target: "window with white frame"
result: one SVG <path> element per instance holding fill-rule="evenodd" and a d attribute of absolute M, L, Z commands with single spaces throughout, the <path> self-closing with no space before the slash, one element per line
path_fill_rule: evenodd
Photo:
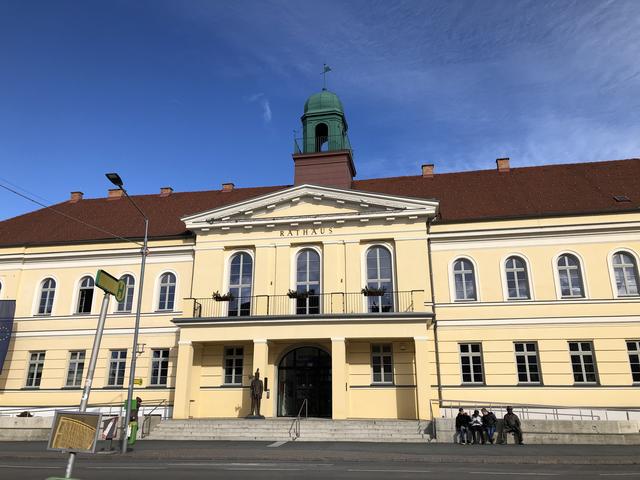
<path fill-rule="evenodd" d="M 576 256 L 569 254 L 562 254 L 557 261 L 557 265 L 561 294 L 562 298 L 581 298 L 585 297 L 583 279 L 579 260 Z"/>
<path fill-rule="evenodd" d="M 38 315 L 51 315 L 55 296 L 56 284 L 55 280 L 51 278 L 47 278 L 42 281 L 40 291 L 40 296 L 38 310 Z"/>
<path fill-rule="evenodd" d="M 482 348 L 480 343 L 463 343 L 459 345 L 461 367 L 462 381 L 465 384 L 482 384 L 484 381 L 482 355 Z"/>
<path fill-rule="evenodd" d="M 132 311 L 133 301 L 135 286 L 135 280 L 132 275 L 126 274 L 119 279 L 125 283 L 125 293 L 124 297 L 122 301 L 117 303 L 116 311 L 121 313 L 130 312 Z"/>
<path fill-rule="evenodd" d="M 169 349 L 152 349 L 151 370 L 151 378 L 150 385 L 155 386 L 166 386 L 167 384 L 169 357 Z"/>
<path fill-rule="evenodd" d="M 164 272 L 160 278 L 159 291 L 158 310 L 164 310 L 169 311 L 174 309 L 176 282 L 176 276 L 170 272 Z"/>
<path fill-rule="evenodd" d="M 391 252 L 387 248 L 380 246 L 373 246 L 367 250 L 366 257 L 366 266 L 367 282 L 366 286 L 368 290 L 381 293 L 378 295 L 367 295 L 368 307 L 369 313 L 390 312 L 394 312 L 393 291 L 393 276 Z"/>
<path fill-rule="evenodd" d="M 251 313 L 253 261 L 251 255 L 246 252 L 238 252 L 231 257 L 229 275 L 229 292 L 232 296 L 229 302 L 228 316 L 247 316 Z"/>
<path fill-rule="evenodd" d="M 78 294 L 77 313 L 82 314 L 87 314 L 91 313 L 92 307 L 94 288 L 94 279 L 90 276 L 86 276 L 81 279 Z"/>
<path fill-rule="evenodd" d="M 296 299 L 296 314 L 300 314 L 304 315 L 320 313 L 320 256 L 316 250 L 307 248 L 302 250 L 297 254 L 296 263 L 296 291 L 299 295 Z"/>
<path fill-rule="evenodd" d="M 84 369 L 85 359 L 85 349 L 80 351 L 71 351 L 70 353 L 68 369 L 67 373 L 67 377 L 65 387 L 80 387 L 82 383 L 82 378 Z"/>
<path fill-rule="evenodd" d="M 371 348 L 372 368 L 372 384 L 393 384 L 393 365 L 392 344 L 372 344 Z"/>
<path fill-rule="evenodd" d="M 640 383 L 640 340 L 627 340 L 626 342 L 631 370 L 633 382 L 636 383 Z"/>
<path fill-rule="evenodd" d="M 123 386 L 126 368 L 126 364 L 127 350 L 110 350 L 110 359 L 107 386 Z"/>
<path fill-rule="evenodd" d="M 597 383 L 597 377 L 595 361 L 593 350 L 593 344 L 590 342 L 569 342 L 569 348 L 572 366 L 574 381 L 577 384 L 584 384 Z"/>
<path fill-rule="evenodd" d="M 39 351 L 35 352 L 30 352 L 30 356 L 27 375 L 26 387 L 31 388 L 39 388 L 41 383 L 42 375 L 44 366 L 45 356 L 45 351 Z"/>
<path fill-rule="evenodd" d="M 224 364 L 224 385 L 242 385 L 243 367 L 243 347 L 225 347 Z"/>
<path fill-rule="evenodd" d="M 505 270 L 507 285 L 507 291 L 508 299 L 513 300 L 519 300 L 530 299 L 530 289 L 526 262 L 523 258 L 516 256 L 510 256 L 505 263 Z"/>
<path fill-rule="evenodd" d="M 614 274 L 618 296 L 639 296 L 639 286 L 638 267 L 634 258 L 630 253 L 621 251 L 615 253 L 612 258 Z"/>
<path fill-rule="evenodd" d="M 536 384 L 541 382 L 540 371 L 538 357 L 537 346 L 536 342 L 515 342 L 514 345 L 519 383 L 534 383 Z"/>
<path fill-rule="evenodd" d="M 462 258 L 456 260 L 453 264 L 453 269 L 455 292 L 455 301 L 470 301 L 477 300 L 475 273 L 473 263 L 467 259 Z"/>

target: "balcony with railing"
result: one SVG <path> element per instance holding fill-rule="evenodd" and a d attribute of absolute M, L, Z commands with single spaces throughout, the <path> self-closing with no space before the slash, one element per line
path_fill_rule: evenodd
<path fill-rule="evenodd" d="M 245 297 L 235 297 L 230 294 L 213 296 L 206 298 L 190 298 L 193 308 L 191 312 L 193 318 L 226 318 L 239 320 L 243 317 L 285 317 L 308 316 L 326 317 L 345 316 L 416 316 L 427 313 L 424 303 L 424 290 L 412 290 L 410 291 L 375 292 L 359 292 L 347 293 L 343 292 L 321 293 L 293 292 L 283 295 L 260 295 Z"/>
<path fill-rule="evenodd" d="M 352 151 L 348 135 L 345 133 L 338 135 L 325 135 L 311 136 L 304 138 L 294 138 L 294 154 L 309 153 L 332 152 L 346 150 Z"/>

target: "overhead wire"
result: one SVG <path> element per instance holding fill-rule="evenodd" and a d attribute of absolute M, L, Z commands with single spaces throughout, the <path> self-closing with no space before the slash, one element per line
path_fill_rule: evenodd
<path fill-rule="evenodd" d="M 28 191 L 1 177 L 0 180 L 14 187 L 14 189 L 0 182 L 0 187 L 33 203 L 42 207 L 50 210 L 57 214 L 81 224 L 87 227 L 116 238 L 143 247 L 143 244 L 117 234 L 98 226 L 92 224 L 61 211 L 36 199 L 29 196 L 39 197 L 39 196 Z M 15 189 L 19 189 L 29 193 L 29 195 L 23 194 Z"/>

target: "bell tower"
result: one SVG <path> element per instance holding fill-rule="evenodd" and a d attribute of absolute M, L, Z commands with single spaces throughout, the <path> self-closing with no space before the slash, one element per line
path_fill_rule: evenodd
<path fill-rule="evenodd" d="M 348 127 L 342 104 L 336 94 L 325 89 L 309 97 L 305 103 L 303 116 L 301 116 L 303 137 L 295 140 L 293 159 L 295 168 L 294 184 L 313 184 L 349 188 L 356 173 L 353 161 L 351 148 L 347 134 Z"/>

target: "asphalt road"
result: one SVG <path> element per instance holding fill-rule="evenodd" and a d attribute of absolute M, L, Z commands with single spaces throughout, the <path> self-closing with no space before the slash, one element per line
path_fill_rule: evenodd
<path fill-rule="evenodd" d="M 533 464 L 515 465 L 433 464 L 397 462 L 250 462 L 188 461 L 160 461 L 146 462 L 126 460 L 115 462 L 93 459 L 79 459 L 73 477 L 81 479 L 110 480 L 119 479 L 152 480 L 177 479 L 239 479 L 256 478 L 268 480 L 305 479 L 424 479 L 428 477 L 444 480 L 466 478 L 477 480 L 496 478 L 507 478 L 514 479 L 536 477 L 555 477 L 561 479 L 577 479 L 640 478 L 640 466 L 537 465 Z M 0 478 L 27 480 L 64 476 L 65 460 L 31 459 L 27 461 L 0 460 Z"/>

